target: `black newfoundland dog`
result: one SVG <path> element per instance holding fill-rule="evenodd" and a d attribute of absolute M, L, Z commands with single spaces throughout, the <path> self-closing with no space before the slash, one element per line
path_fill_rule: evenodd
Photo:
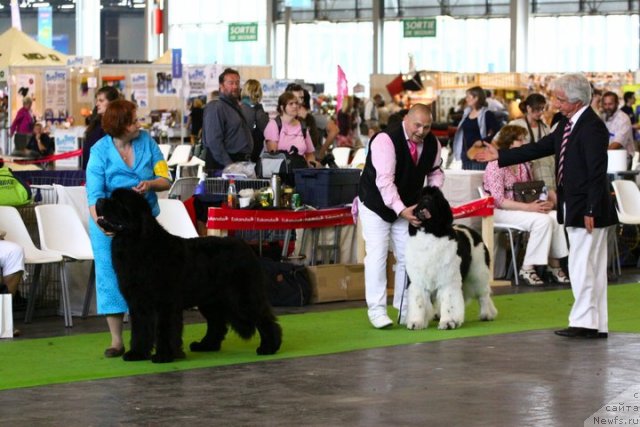
<path fill-rule="evenodd" d="M 243 339 L 251 339 L 257 328 L 261 339 L 257 355 L 275 354 L 281 346 L 281 330 L 267 298 L 266 277 L 255 254 L 244 241 L 234 238 L 209 237 L 186 239 L 171 235 L 154 219 L 149 205 L 144 197 L 129 189 L 118 189 L 113 192 L 110 198 L 99 199 L 96 206 L 100 227 L 114 233 L 112 248 L 113 264 L 118 278 L 120 289 L 129 306 L 131 321 L 131 346 L 122 359 L 131 361 L 151 359 L 156 364 L 186 357 L 182 349 L 183 309 L 197 306 L 207 322 L 207 331 L 201 341 L 191 343 L 190 351 L 218 351 L 230 325 Z M 150 355 L 155 346 L 155 355 Z"/>

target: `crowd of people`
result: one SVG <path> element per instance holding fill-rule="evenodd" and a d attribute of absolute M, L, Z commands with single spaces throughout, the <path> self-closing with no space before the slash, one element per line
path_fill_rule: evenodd
<path fill-rule="evenodd" d="M 552 97 L 530 92 L 520 103 L 521 116 L 509 121 L 489 92 L 478 86 L 468 88 L 450 147 L 464 169 L 484 170 L 484 191 L 494 197 L 496 221 L 516 224 L 530 232 L 519 276 L 526 285 L 541 286 L 547 281 L 572 285 L 575 299 L 569 318 L 569 327 L 556 333 L 570 337 L 604 338 L 608 332 L 606 298 L 606 229 L 617 222 L 606 175 L 607 149 L 627 150 L 630 160 L 636 150 L 635 133 L 639 124 L 631 106 L 636 102 L 632 94 L 624 93 L 622 106 L 615 92 L 606 92 L 599 98 L 583 74 L 569 74 L 556 79 L 551 85 Z M 333 147 L 357 147 L 367 144 L 368 151 L 354 208 L 361 220 L 365 247 L 365 281 L 369 323 L 379 329 L 394 324 L 387 311 L 386 260 L 390 248 L 396 259 L 393 306 L 399 310 L 398 322 L 403 325 L 406 316 L 404 254 L 409 224 L 420 226 L 414 212 L 418 192 L 423 185 L 441 187 L 444 181 L 440 142 L 431 131 L 434 116 L 430 106 L 420 103 L 391 107 L 379 93 L 365 102 L 353 96 L 345 97 L 339 110 L 331 117 L 315 114 L 308 90 L 297 84 L 290 84 L 277 100 L 277 115 L 270 119 L 262 105 L 262 89 L 258 80 L 248 79 L 242 87 L 239 71 L 229 68 L 220 73 L 218 97 L 205 105 L 193 102 L 191 123 L 193 140 L 202 139 L 206 169 L 216 172 L 235 162 L 257 161 L 263 152 L 295 149 L 305 160 L 308 167 L 318 167 Z M 115 188 L 128 187 L 144 195 L 156 215 L 158 211 L 157 192 L 169 189 L 172 180 L 165 160 L 154 140 L 139 125 L 136 105 L 121 98 L 117 90 L 107 86 L 96 92 L 96 105 L 85 134 L 84 163 L 90 218 L 89 230 L 95 257 L 98 314 L 105 315 L 112 339 L 104 357 L 120 357 L 126 349 L 122 338 L 122 320 L 127 308 L 111 264 L 110 235 L 98 225 L 95 201 L 110 194 Z M 44 156 L 52 153 L 52 144 L 30 112 L 30 102 L 27 97 L 10 131 L 32 134 L 30 148 Z M 12 248 L 0 239 L 0 260 L 5 282 L 13 292 L 24 265 L 8 251 Z M 549 197 L 527 203 L 514 200 L 513 184 L 533 180 L 543 180 Z M 196 207 L 198 220 L 205 221 L 205 209 Z M 568 272 L 560 261 L 568 258 Z M 544 119 L 555 112 L 553 123 Z"/>

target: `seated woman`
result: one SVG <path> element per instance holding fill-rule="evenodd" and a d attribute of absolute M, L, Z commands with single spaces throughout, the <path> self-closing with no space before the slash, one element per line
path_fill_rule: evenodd
<path fill-rule="evenodd" d="M 47 134 L 43 132 L 43 127 L 41 123 L 36 123 L 34 126 L 32 135 L 28 143 L 26 148 L 37 154 L 41 157 L 49 156 L 53 154 L 55 150 L 55 145 L 53 139 Z"/>
<path fill-rule="evenodd" d="M 563 227 L 558 224 L 552 201 L 539 200 L 529 203 L 518 202 L 513 199 L 512 187 L 515 182 L 532 181 L 532 174 L 528 163 L 519 164 L 500 168 L 496 160 L 488 163 L 484 176 L 484 190 L 494 198 L 495 202 L 494 218 L 496 222 L 507 223 L 520 226 L 530 232 L 523 263 L 519 274 L 525 284 L 532 286 L 540 286 L 544 284 L 543 280 L 538 276 L 534 267 L 538 265 L 546 265 L 548 274 L 554 282 L 565 284 L 569 282 L 569 278 L 560 266 L 559 259 L 568 256 L 568 249 Z M 516 125 L 506 125 L 494 140 L 499 149 L 507 149 L 519 147 L 525 143 L 528 130 Z"/>
<path fill-rule="evenodd" d="M 308 130 L 301 123 L 297 118 L 299 103 L 296 95 L 291 92 L 285 92 L 279 97 L 277 107 L 278 117 L 269 121 L 264 131 L 265 142 L 266 150 L 270 152 L 280 150 L 289 151 L 291 147 L 295 146 L 299 154 L 303 156 L 309 165 L 309 167 L 316 167 L 315 150 Z"/>

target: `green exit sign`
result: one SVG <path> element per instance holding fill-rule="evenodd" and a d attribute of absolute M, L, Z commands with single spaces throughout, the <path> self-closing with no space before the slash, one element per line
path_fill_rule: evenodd
<path fill-rule="evenodd" d="M 404 38 L 416 37 L 436 37 L 436 18 L 420 18 L 418 19 L 409 19 L 403 20 Z"/>
<path fill-rule="evenodd" d="M 258 40 L 258 22 L 251 22 L 249 23 L 233 23 L 229 24 L 228 29 L 228 42 L 254 41 Z"/>

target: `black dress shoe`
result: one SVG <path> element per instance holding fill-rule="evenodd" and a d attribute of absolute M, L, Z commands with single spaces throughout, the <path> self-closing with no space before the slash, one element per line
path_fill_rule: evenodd
<path fill-rule="evenodd" d="M 111 347 L 107 348 L 104 352 L 104 357 L 107 358 L 113 358 L 120 357 L 124 354 L 125 350 L 125 348 L 123 347 L 119 349 Z"/>
<path fill-rule="evenodd" d="M 597 329 L 593 329 L 577 327 L 570 327 L 560 330 L 555 331 L 556 335 L 562 336 L 570 338 L 600 338 L 600 334 Z M 607 338 L 605 336 L 601 338 Z M 606 334 L 605 332 L 601 334 Z"/>
<path fill-rule="evenodd" d="M 608 333 L 606 332 L 598 332 L 598 334 L 597 338 L 603 339 L 607 339 L 608 337 Z"/>

